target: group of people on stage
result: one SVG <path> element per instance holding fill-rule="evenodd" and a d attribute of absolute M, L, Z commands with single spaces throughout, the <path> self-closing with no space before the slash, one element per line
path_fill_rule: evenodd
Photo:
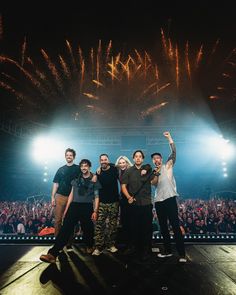
<path fill-rule="evenodd" d="M 176 148 L 170 133 L 166 132 L 162 133 L 168 140 L 171 149 L 171 153 L 167 161 L 163 163 L 162 155 L 156 151 L 151 156 L 154 167 L 144 163 L 145 156 L 142 150 L 136 150 L 133 154 L 133 165 L 126 156 L 120 156 L 114 164 L 110 163 L 108 154 L 103 154 L 99 156 L 100 165 L 95 174 L 91 172 L 91 161 L 83 158 L 78 165 L 74 164 L 76 153 L 73 149 L 67 149 L 65 153 L 66 165 L 59 168 L 53 180 L 52 199 L 52 204 L 55 208 L 55 233 L 56 239 L 54 244 L 47 254 L 43 254 L 39 257 L 43 262 L 55 263 L 58 255 L 66 245 L 70 246 L 75 225 L 80 222 L 87 253 L 98 256 L 106 249 L 112 253 L 119 251 L 116 243 L 118 224 L 118 215 L 120 211 L 120 219 L 127 253 L 134 253 L 138 259 L 145 262 L 151 257 L 152 245 L 152 237 L 153 205 L 155 207 L 163 239 L 164 252 L 158 253 L 158 257 L 163 258 L 172 256 L 171 242 L 169 228 L 169 223 L 174 233 L 177 251 L 179 255 L 179 262 L 187 262 L 183 237 L 179 223 L 177 201 L 178 194 L 173 173 L 173 168 L 176 158 Z M 151 191 L 153 185 L 155 188 L 154 205 L 152 200 Z"/>

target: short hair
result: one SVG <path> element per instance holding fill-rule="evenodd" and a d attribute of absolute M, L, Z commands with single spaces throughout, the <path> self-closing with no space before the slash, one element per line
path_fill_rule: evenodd
<path fill-rule="evenodd" d="M 155 157 L 153 156 L 158 156 L 162 158 L 162 157 L 161 153 L 157 152 L 156 152 L 152 154 L 151 153 L 151 158 Z"/>
<path fill-rule="evenodd" d="M 116 161 L 115 164 L 116 167 L 120 166 L 119 165 L 119 161 L 122 159 L 124 159 L 127 164 L 128 168 L 132 166 L 133 166 L 133 165 L 129 159 L 125 156 L 119 156 Z"/>
<path fill-rule="evenodd" d="M 74 149 L 68 148 L 65 150 L 65 156 L 67 152 L 71 152 L 72 153 L 74 158 L 76 157 L 76 153 Z"/>
<path fill-rule="evenodd" d="M 135 157 L 136 153 L 139 153 L 137 152 L 141 153 L 141 154 L 144 160 L 145 157 L 144 154 L 142 150 L 137 150 L 136 151 L 135 150 L 133 154 L 133 158 Z"/>
<path fill-rule="evenodd" d="M 102 156 L 106 156 L 109 160 L 109 156 L 105 153 L 104 153 L 99 156 L 100 160 Z"/>
<path fill-rule="evenodd" d="M 90 160 L 86 159 L 82 159 L 79 164 L 80 168 L 82 165 L 83 164 L 87 164 L 90 168 L 92 165 L 92 164 Z"/>

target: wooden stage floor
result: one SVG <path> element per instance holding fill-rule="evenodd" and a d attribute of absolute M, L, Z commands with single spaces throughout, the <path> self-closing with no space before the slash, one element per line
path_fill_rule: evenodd
<path fill-rule="evenodd" d="M 50 264 L 44 263 L 39 260 L 40 255 L 47 252 L 49 246 L 45 245 L 28 245 L 16 244 L 6 245 L 0 245 L 1 260 L 0 267 L 0 295 L 10 294 L 39 295 L 44 294 L 48 295 L 67 294 L 118 294 L 122 295 L 127 294 L 131 295 L 136 294 L 154 294 L 203 295 L 207 294 L 212 295 L 216 294 L 223 295 L 236 295 L 236 244 L 197 244 L 186 245 L 188 261 L 185 265 L 178 263 L 176 254 L 172 257 L 164 259 L 157 258 L 157 254 L 153 252 L 153 258 L 149 263 L 141 264 L 122 254 L 122 250 L 114 254 L 104 252 L 104 253 L 97 257 L 89 255 L 83 253 L 81 245 L 77 244 L 72 252 L 62 252 L 56 264 Z"/>

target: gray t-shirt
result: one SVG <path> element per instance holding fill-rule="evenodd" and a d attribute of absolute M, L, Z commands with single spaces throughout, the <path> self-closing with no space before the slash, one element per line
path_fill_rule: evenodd
<path fill-rule="evenodd" d="M 158 184 L 156 188 L 155 193 L 154 201 L 157 202 L 165 201 L 167 199 L 175 196 L 179 196 L 179 194 L 177 192 L 176 184 L 175 179 L 173 175 L 173 171 L 171 174 L 171 178 L 168 177 L 168 175 L 166 165 L 163 165 L 161 168 L 160 175 L 158 178 Z M 173 169 L 173 167 L 172 167 L 168 169 Z"/>
<path fill-rule="evenodd" d="M 72 202 L 83 203 L 93 203 L 95 197 L 98 197 L 99 193 L 99 188 L 100 190 L 101 186 L 98 180 L 95 182 L 91 181 L 92 177 L 92 175 L 87 178 L 84 178 L 81 174 L 81 177 L 74 179 L 71 183 L 71 184 L 73 188 L 73 198 Z"/>

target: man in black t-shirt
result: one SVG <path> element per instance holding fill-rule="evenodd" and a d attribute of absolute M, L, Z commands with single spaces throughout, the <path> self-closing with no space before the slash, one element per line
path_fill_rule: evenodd
<path fill-rule="evenodd" d="M 50 263 L 56 263 L 56 258 L 59 254 L 68 241 L 74 227 L 78 221 L 80 221 L 83 234 L 83 240 L 87 248 L 87 254 L 89 254 L 93 251 L 94 235 L 94 226 L 93 222 L 96 222 L 99 205 L 99 190 L 101 187 L 100 182 L 93 180 L 93 175 L 90 170 L 91 168 L 91 162 L 87 159 L 82 159 L 79 165 L 82 172 L 80 176 L 72 181 L 72 189 L 68 199 L 67 206 L 64 219 L 63 224 L 59 233 L 56 238 L 55 242 L 52 248 L 49 249 L 47 254 L 43 254 L 40 256 L 40 260 Z"/>
<path fill-rule="evenodd" d="M 109 159 L 107 154 L 100 154 L 100 173 L 97 173 L 98 180 L 102 187 L 99 191 L 99 202 L 100 202 L 98 214 L 98 218 L 96 222 L 94 240 L 95 238 L 95 249 L 93 255 L 97 256 L 101 254 L 104 248 L 105 248 L 112 253 L 116 252 L 118 250 L 115 246 L 116 237 L 117 233 L 117 225 L 119 206 L 119 197 L 118 182 L 119 176 L 118 169 L 114 166 L 110 164 Z"/>
<path fill-rule="evenodd" d="M 131 232 L 134 250 L 137 257 L 141 262 L 144 262 L 151 258 L 152 248 L 152 233 L 153 209 L 151 193 L 151 184 L 156 184 L 158 179 L 152 170 L 150 165 L 143 165 L 144 157 L 144 153 L 140 150 L 136 150 L 133 154 L 134 165 L 126 170 L 123 176 L 121 185 L 123 193 L 127 199 L 130 206 L 133 206 L 132 215 L 131 226 L 132 232 Z M 145 166 L 145 170 L 143 169 Z"/>
<path fill-rule="evenodd" d="M 54 177 L 53 181 L 53 185 L 51 198 L 52 206 L 55 206 L 55 212 L 54 210 L 55 218 L 55 236 L 57 236 L 60 230 L 64 213 L 68 199 L 70 193 L 72 188 L 71 183 L 72 180 L 79 176 L 80 172 L 80 169 L 78 165 L 74 164 L 74 160 L 77 153 L 72 149 L 68 148 L 65 152 L 66 165 L 59 168 Z"/>

